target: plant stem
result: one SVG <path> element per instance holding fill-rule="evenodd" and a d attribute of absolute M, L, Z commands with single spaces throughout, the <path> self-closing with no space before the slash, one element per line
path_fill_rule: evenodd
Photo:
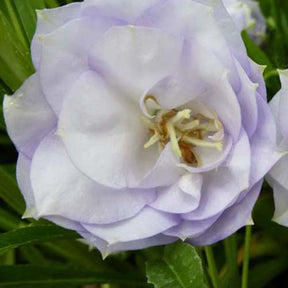
<path fill-rule="evenodd" d="M 219 284 L 218 277 L 218 273 L 214 257 L 212 247 L 210 246 L 205 246 L 205 252 L 208 264 L 208 269 L 212 282 L 214 288 L 218 288 L 219 287 L 218 282 Z"/>
<path fill-rule="evenodd" d="M 227 265 L 230 282 L 233 287 L 237 287 L 239 283 L 239 278 L 237 260 L 237 251 L 236 234 L 234 234 L 224 240 L 224 244 L 226 260 L 226 265 Z"/>
<path fill-rule="evenodd" d="M 248 280 L 249 262 L 249 257 L 250 247 L 252 226 L 248 225 L 246 226 L 245 237 L 244 256 L 243 260 L 243 264 L 242 281 L 242 288 L 247 288 L 248 286 Z"/>

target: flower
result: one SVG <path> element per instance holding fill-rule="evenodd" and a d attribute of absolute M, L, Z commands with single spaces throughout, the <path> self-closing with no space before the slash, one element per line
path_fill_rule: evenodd
<path fill-rule="evenodd" d="M 286 226 L 288 226 L 288 184 L 287 179 L 288 157 L 287 153 L 288 149 L 288 135 L 287 124 L 288 116 L 287 118 L 288 96 L 288 70 L 279 70 L 279 73 L 282 87 L 279 92 L 275 95 L 269 103 L 273 114 L 276 120 L 277 126 L 277 142 L 280 151 L 283 151 L 283 156 L 270 171 L 267 176 L 267 180 L 273 188 L 274 195 L 275 209 L 273 220 L 279 224 Z"/>
<path fill-rule="evenodd" d="M 262 67 L 252 62 L 247 55 L 238 30 L 233 25 L 221 1 L 163 0 L 88 0 L 55 9 L 38 11 L 38 23 L 32 46 L 32 56 L 36 71 L 13 96 L 6 96 L 4 100 L 4 113 L 9 133 L 19 152 L 17 179 L 27 204 L 26 217 L 45 218 L 67 228 L 75 230 L 105 255 L 115 251 L 139 249 L 173 242 L 180 238 L 196 245 L 206 245 L 224 238 L 244 225 L 251 223 L 251 210 L 258 196 L 264 176 L 280 157 L 272 129 L 275 124 L 267 103 Z"/>
<path fill-rule="evenodd" d="M 256 43 L 260 44 L 264 38 L 266 27 L 265 19 L 262 14 L 259 5 L 259 3 L 253 0 L 222 0 L 228 12 L 232 18 L 235 24 L 241 31 L 246 29 L 250 36 Z"/>

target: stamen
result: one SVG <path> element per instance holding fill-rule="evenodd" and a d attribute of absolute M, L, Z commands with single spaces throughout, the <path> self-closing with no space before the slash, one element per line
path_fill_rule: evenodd
<path fill-rule="evenodd" d="M 150 147 L 159 141 L 159 135 L 157 133 L 153 133 L 155 134 L 144 144 L 144 148 L 148 148 Z"/>
<path fill-rule="evenodd" d="M 178 144 L 178 140 L 176 136 L 176 133 L 172 122 L 168 122 L 166 126 L 170 137 L 172 149 L 175 154 L 179 157 L 181 157 L 181 152 L 180 148 Z"/>
<path fill-rule="evenodd" d="M 216 114 L 212 110 L 209 115 L 210 117 L 200 114 L 198 114 L 191 116 L 191 109 L 185 109 L 178 111 L 175 109 L 163 109 L 154 95 L 147 95 L 144 99 L 144 107 L 147 113 L 152 117 L 149 119 L 145 117 L 141 117 L 141 119 L 147 128 L 151 136 L 149 140 L 144 144 L 144 148 L 148 148 L 157 143 L 159 152 L 162 151 L 167 143 L 171 141 L 171 148 L 174 153 L 186 163 L 197 167 L 201 167 L 201 160 L 195 151 L 195 147 L 200 147 L 213 148 L 222 151 L 223 147 L 224 129 Z M 153 114 L 149 114 L 147 110 L 147 100 L 153 100 L 153 107 L 150 107 L 150 113 L 154 109 Z"/>
<path fill-rule="evenodd" d="M 223 146 L 222 142 L 211 142 L 199 139 L 192 137 L 184 136 L 182 139 L 182 141 L 184 141 L 188 143 L 192 144 L 196 146 L 198 146 L 210 148 L 215 148 L 220 151 L 222 151 L 223 147 Z"/>

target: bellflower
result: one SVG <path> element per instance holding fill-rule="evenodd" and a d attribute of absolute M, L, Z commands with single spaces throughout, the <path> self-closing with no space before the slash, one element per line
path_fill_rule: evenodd
<path fill-rule="evenodd" d="M 288 70 L 279 71 L 282 87 L 278 93 L 273 97 L 269 104 L 270 104 L 273 114 L 276 120 L 277 126 L 277 142 L 279 146 L 279 150 L 282 150 L 284 155 L 270 171 L 267 177 L 268 182 L 270 183 L 273 188 L 274 193 L 275 211 L 274 215 L 273 220 L 281 225 L 288 226 L 288 183 L 287 179 L 288 159 L 287 150 L 288 152 L 288 129 L 287 125 L 288 117 L 287 113 L 288 101 Z"/>
<path fill-rule="evenodd" d="M 264 175 L 281 156 L 276 148 L 276 127 L 267 103 L 262 67 L 252 62 L 248 57 L 238 30 L 233 24 L 221 1 L 197 0 L 87 0 L 82 3 L 75 3 L 61 8 L 38 11 L 37 29 L 32 45 L 32 56 L 36 71 L 13 96 L 6 96 L 4 100 L 5 117 L 9 133 L 19 152 L 17 171 L 18 182 L 27 204 L 26 217 L 45 218 L 67 228 L 75 230 L 105 255 L 115 251 L 139 249 L 173 242 L 180 238 L 196 245 L 206 245 L 224 238 L 243 226 L 251 223 L 251 211 L 260 191 Z"/>
<path fill-rule="evenodd" d="M 234 22 L 240 31 L 246 30 L 250 36 L 256 43 L 260 44 L 265 34 L 266 26 L 265 19 L 262 14 L 259 5 L 259 3 L 254 0 L 223 0 L 224 5 L 232 18 Z"/>

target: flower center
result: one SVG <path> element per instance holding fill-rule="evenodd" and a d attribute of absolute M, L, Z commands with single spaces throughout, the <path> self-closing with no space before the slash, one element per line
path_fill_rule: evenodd
<path fill-rule="evenodd" d="M 152 95 L 147 95 L 144 99 L 144 106 L 147 112 L 147 101 L 150 100 L 153 102 L 154 110 L 151 119 L 142 116 L 142 120 L 148 128 L 149 133 L 151 136 L 149 140 L 145 143 L 144 148 L 148 148 L 157 143 L 160 152 L 162 151 L 167 143 L 171 141 L 172 152 L 186 163 L 197 167 L 201 167 L 201 161 L 195 150 L 196 147 L 205 147 L 209 149 L 216 149 L 221 151 L 223 147 L 223 141 L 224 135 L 223 126 L 216 114 L 209 110 L 209 113 L 215 117 L 210 118 L 199 113 L 200 114 L 190 115 L 192 114 L 190 109 L 184 109 L 180 110 L 174 109 L 162 109 L 156 98 Z"/>

